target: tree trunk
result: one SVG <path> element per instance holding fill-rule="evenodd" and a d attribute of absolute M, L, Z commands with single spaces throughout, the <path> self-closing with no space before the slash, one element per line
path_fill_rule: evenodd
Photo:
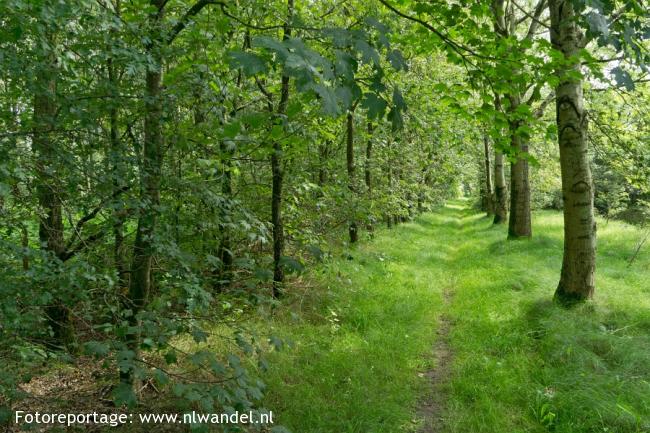
<path fill-rule="evenodd" d="M 373 125 L 371 121 L 367 121 L 367 125 L 368 139 L 366 149 L 366 155 L 364 171 L 365 171 L 365 183 L 369 199 L 372 200 L 372 176 L 371 172 L 372 164 L 372 148 L 373 144 L 372 140 L 373 130 Z M 367 229 L 371 234 L 374 230 L 373 223 L 375 218 L 371 216 L 367 225 Z"/>
<path fill-rule="evenodd" d="M 507 191 L 504 168 L 504 160 L 503 153 L 495 148 L 494 167 L 495 198 L 494 201 L 494 217 L 493 224 L 501 224 L 505 223 L 508 217 L 507 195 Z"/>
<path fill-rule="evenodd" d="M 355 176 L 354 153 L 354 114 L 351 110 L 347 112 L 346 121 L 346 163 L 348 178 L 348 188 L 353 197 L 355 194 Z M 349 233 L 350 243 L 355 243 L 358 239 L 358 230 L 356 221 L 354 217 L 351 217 L 349 224 Z M 353 212 L 356 205 L 353 198 Z"/>
<path fill-rule="evenodd" d="M 564 253 L 560 280 L 554 297 L 565 304 L 592 298 L 595 285 L 596 236 L 596 226 L 593 210 L 593 185 L 586 137 L 587 129 L 586 115 L 583 102 L 582 79 L 574 78 L 580 74 L 579 50 L 584 46 L 584 38 L 576 23 L 574 10 L 571 2 L 564 0 L 550 0 L 549 5 L 551 20 L 551 41 L 554 47 L 563 53 L 566 62 L 555 71 L 560 79 L 556 91 L 556 113 L 564 205 Z"/>
<path fill-rule="evenodd" d="M 371 121 L 368 121 L 367 128 L 368 133 L 369 137 L 368 138 L 366 150 L 365 171 L 365 182 L 369 196 L 372 196 L 372 183 L 371 172 L 372 150 L 372 144 L 373 125 Z"/>
<path fill-rule="evenodd" d="M 517 132 L 521 122 L 514 120 L 510 120 L 509 125 L 509 130 L 511 141 L 511 146 L 516 156 L 515 162 L 511 164 L 510 213 L 508 236 L 509 239 L 530 238 L 532 234 L 531 223 L 529 171 L 528 161 L 523 154 L 528 153 L 528 141 Z M 511 114 L 516 110 L 520 103 L 520 96 L 510 96 L 511 103 L 509 110 Z"/>
<path fill-rule="evenodd" d="M 111 165 L 111 169 L 113 190 L 113 195 L 117 197 L 117 192 L 124 187 L 123 182 L 125 178 L 123 159 L 123 151 L 119 138 L 118 109 L 118 87 L 117 70 L 112 58 L 109 58 L 107 64 L 109 82 L 111 87 L 112 98 L 110 102 L 109 118 L 110 154 L 109 160 Z M 113 221 L 113 227 L 114 245 L 113 252 L 115 268 L 118 275 L 118 285 L 119 289 L 127 288 L 128 282 L 128 273 L 126 251 L 126 246 L 124 240 L 124 213 L 122 209 L 115 208 L 112 215 Z M 120 17 L 120 1 L 115 2 L 115 12 L 116 16 Z M 111 37 L 116 38 L 115 30 L 111 30 Z"/>
<path fill-rule="evenodd" d="M 492 180 L 491 172 L 490 155 L 490 148 L 489 141 L 487 133 L 483 136 L 484 140 L 485 167 L 485 178 L 486 200 L 486 212 L 488 216 L 494 213 L 493 195 Z"/>
<path fill-rule="evenodd" d="M 511 147 L 515 153 L 516 160 L 511 166 L 510 209 L 508 239 L 530 238 L 532 234 L 531 226 L 530 195 L 529 174 L 528 161 L 519 155 L 528 151 L 528 143 L 517 131 L 522 122 L 516 119 L 516 111 L 521 103 L 521 95 L 515 88 L 520 84 L 512 78 L 518 75 L 518 71 L 514 69 L 507 81 L 515 89 L 513 93 L 505 95 L 510 103 L 508 108 L 509 128 L 509 134 L 511 142 Z M 513 9 L 513 5 L 502 0 L 493 0 L 491 6 L 494 16 L 494 31 L 498 38 L 511 38 L 516 32 L 516 28 L 519 23 Z M 496 205 L 494 223 L 498 224 L 504 221 L 507 213 L 501 200 L 505 200 L 505 182 L 503 182 L 504 189 L 497 185 L 499 190 L 496 194 Z M 501 184 L 502 173 L 502 156 L 498 156 L 501 163 L 499 168 L 495 166 L 495 170 L 499 169 L 501 173 L 495 175 L 495 183 Z M 501 110 L 500 94 L 495 94 L 495 109 Z M 532 17 L 531 29 L 534 28 L 536 18 Z"/>
<path fill-rule="evenodd" d="M 139 328 L 138 314 L 145 306 L 150 293 L 151 285 L 151 270 L 155 247 L 155 234 L 160 198 L 160 187 L 164 152 L 162 126 L 162 115 L 163 109 L 161 96 L 162 74 L 162 59 L 160 55 L 160 40 L 147 46 L 148 53 L 154 60 L 155 64 L 148 67 L 146 74 L 145 104 L 144 141 L 142 160 L 140 170 L 140 209 L 135 240 L 133 248 L 128 297 L 128 302 L 132 313 L 129 318 L 132 328 Z M 140 334 L 127 335 L 127 345 L 137 359 L 140 341 Z M 159 12 L 150 14 L 150 23 L 153 34 L 157 34 L 162 16 L 162 7 L 158 7 Z M 133 383 L 134 379 L 133 370 L 121 373 L 122 380 Z"/>
<path fill-rule="evenodd" d="M 274 269 L 273 284 L 272 294 L 276 299 L 282 294 L 281 286 L 284 280 L 284 272 L 281 261 L 284 251 L 284 235 L 281 204 L 282 204 L 283 171 L 282 162 L 282 144 L 278 141 L 273 142 L 273 151 L 271 157 L 272 179 L 272 189 L 271 220 L 272 225 Z M 281 81 L 281 90 L 280 99 L 277 111 L 278 115 L 282 115 L 286 112 L 289 96 L 289 76 L 283 75 Z M 287 0 L 287 19 L 283 27 L 283 40 L 287 40 L 291 37 L 292 29 L 290 25 L 293 18 L 294 0 Z"/>
<path fill-rule="evenodd" d="M 389 197 L 393 195 L 393 167 L 389 161 L 386 167 L 386 175 L 388 187 L 388 195 Z M 392 206 L 389 200 L 389 208 L 386 214 L 386 228 L 393 228 L 393 221 Z"/>
<path fill-rule="evenodd" d="M 37 88 L 33 104 L 33 126 L 32 149 L 36 156 L 36 176 L 37 180 L 36 193 L 41 211 L 39 215 L 39 238 L 41 249 L 49 253 L 57 259 L 62 261 L 65 254 L 64 227 L 62 214 L 61 189 L 58 176 L 62 175 L 56 153 L 56 145 L 52 141 L 52 133 L 55 129 L 56 105 L 56 60 L 52 52 L 45 60 L 44 70 L 37 71 Z M 53 303 L 45 308 L 48 324 L 53 332 L 52 347 L 66 346 L 72 340 L 72 331 L 69 325 L 69 312 L 63 301 L 58 296 L 54 296 Z M 54 45 L 54 36 L 46 33 L 45 37 L 51 45 Z"/>
<path fill-rule="evenodd" d="M 232 279 L 233 255 L 232 250 L 230 229 L 223 223 L 226 218 L 225 210 L 221 214 L 222 220 L 220 226 L 221 235 L 218 256 L 222 263 L 222 267 L 219 285 L 221 289 L 227 288 L 230 284 Z M 231 201 L 233 193 L 232 182 L 232 164 L 233 150 L 229 149 L 224 140 L 221 140 L 220 147 L 222 158 L 223 171 L 221 183 L 221 189 L 223 196 Z"/>
<path fill-rule="evenodd" d="M 322 188 L 328 181 L 328 171 L 327 166 L 330 150 L 331 143 L 329 140 L 324 143 L 319 145 L 319 156 L 318 179 L 318 185 Z"/>
<path fill-rule="evenodd" d="M 22 267 L 24 271 L 28 271 L 30 269 L 30 265 L 28 253 L 29 243 L 29 233 L 26 224 L 20 224 L 21 232 L 21 245 L 23 248 Z"/>

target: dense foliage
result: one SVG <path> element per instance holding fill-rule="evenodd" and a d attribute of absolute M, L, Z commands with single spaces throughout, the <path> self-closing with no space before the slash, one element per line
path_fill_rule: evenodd
<path fill-rule="evenodd" d="M 297 275 L 359 240 L 367 241 L 379 226 L 390 228 L 459 195 L 468 195 L 492 214 L 511 189 L 509 237 L 531 237 L 530 208 L 564 208 L 559 146 L 565 148 L 552 103 L 567 82 L 583 88 L 595 209 L 605 216 L 646 224 L 650 210 L 650 128 L 648 112 L 648 15 L 642 2 L 573 1 L 576 27 L 584 30 L 584 44 L 573 57 L 551 43 L 548 2 L 371 2 L 238 1 L 6 0 L 0 4 L 0 352 L 4 364 L 0 376 L 0 419 L 8 419 L 12 407 L 32 397 L 23 385 L 52 367 L 96 358 L 105 395 L 118 406 L 153 405 L 153 390 L 167 392 L 169 406 L 186 410 L 262 410 L 264 355 L 285 345 L 276 335 L 259 334 L 249 323 L 254 316 L 274 315 Z M 498 174 L 493 163 L 503 158 L 512 171 Z"/>

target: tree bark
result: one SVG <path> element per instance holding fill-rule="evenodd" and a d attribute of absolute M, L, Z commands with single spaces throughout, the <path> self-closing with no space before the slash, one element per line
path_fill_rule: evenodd
<path fill-rule="evenodd" d="M 501 224 L 505 223 L 508 217 L 507 195 L 507 191 L 504 168 L 504 161 L 503 153 L 495 148 L 494 165 L 494 181 L 495 185 L 494 214 L 493 224 Z"/>
<path fill-rule="evenodd" d="M 351 194 L 354 196 L 356 191 L 355 180 L 354 148 L 354 114 L 352 110 L 347 112 L 346 121 L 346 163 L 348 178 L 348 188 Z M 358 229 L 356 221 L 354 217 L 352 217 L 349 222 L 349 233 L 350 243 L 355 243 L 358 239 Z M 353 212 L 356 204 L 353 198 Z"/>
<path fill-rule="evenodd" d="M 596 238 L 596 226 L 593 209 L 593 185 L 588 150 L 586 113 L 584 109 L 583 98 L 582 79 L 576 78 L 580 73 L 579 50 L 584 47 L 584 37 L 575 20 L 575 13 L 571 2 L 564 0 L 549 0 L 549 5 L 551 20 L 551 42 L 556 49 L 562 52 L 566 63 L 558 67 L 556 71 L 560 81 L 556 89 L 556 119 L 557 123 L 564 207 L 564 253 L 560 280 L 554 297 L 562 303 L 572 303 L 593 297 L 595 282 Z"/>
<path fill-rule="evenodd" d="M 272 293 L 275 298 L 280 297 L 282 291 L 281 286 L 284 280 L 284 271 L 281 260 L 284 252 L 284 235 L 282 215 L 282 198 L 283 178 L 282 155 L 282 144 L 278 141 L 273 142 L 273 151 L 271 157 L 272 179 L 272 191 L 271 216 L 273 243 L 274 273 Z M 286 112 L 289 96 L 289 76 L 283 75 L 281 81 L 281 92 L 277 112 L 281 116 Z M 293 18 L 294 0 L 287 0 L 287 19 L 283 27 L 283 40 L 290 39 L 292 31 L 291 24 Z"/>
<path fill-rule="evenodd" d="M 529 166 L 528 161 L 524 156 L 528 151 L 528 141 L 517 131 L 521 123 L 517 120 L 510 119 L 509 124 L 509 131 L 511 142 L 511 147 L 515 153 L 517 159 L 511 165 L 510 211 L 508 235 L 508 239 L 529 238 L 532 236 L 530 199 Z M 510 105 L 508 110 L 511 115 L 520 104 L 520 97 L 517 95 L 509 95 Z"/>
<path fill-rule="evenodd" d="M 367 125 L 368 139 L 366 147 L 366 156 L 364 169 L 365 179 L 365 183 L 369 199 L 372 200 L 372 174 L 371 170 L 372 166 L 372 158 L 373 142 L 372 137 L 374 129 L 371 121 L 367 121 Z M 367 229 L 371 234 L 374 230 L 373 223 L 375 218 L 371 216 L 367 224 Z"/>
<path fill-rule="evenodd" d="M 373 128 L 373 124 L 369 120 L 367 124 L 368 138 L 366 150 L 365 171 L 365 182 L 366 186 L 369 196 L 372 196 L 372 179 L 371 175 L 372 159 L 372 148 L 373 144 L 372 140 Z"/>
<path fill-rule="evenodd" d="M 393 186 L 394 182 L 393 177 L 393 169 L 390 163 L 387 163 L 386 168 L 386 173 L 388 189 L 387 193 L 389 197 L 393 195 Z M 386 220 L 387 228 L 391 229 L 393 225 L 393 221 L 392 208 L 391 204 L 389 204 L 389 209 L 385 216 Z M 388 145 L 390 148 L 390 143 Z"/>
<path fill-rule="evenodd" d="M 330 150 L 331 143 L 328 139 L 325 143 L 319 145 L 318 152 L 319 150 L 319 156 L 318 179 L 318 186 L 323 187 L 328 181 L 328 171 L 327 166 Z"/>
<path fill-rule="evenodd" d="M 510 209 L 508 239 L 530 238 L 532 234 L 531 223 L 529 174 L 528 161 L 519 155 L 528 151 L 528 142 L 517 131 L 522 122 L 516 119 L 516 111 L 521 103 L 521 94 L 516 88 L 519 84 L 511 77 L 507 79 L 508 83 L 513 89 L 511 93 L 505 95 L 510 103 L 508 108 L 509 128 L 511 147 L 515 153 L 516 160 L 511 166 Z M 515 35 L 517 27 L 520 21 L 516 19 L 512 3 L 507 3 L 503 0 L 493 0 L 491 6 L 494 16 L 493 24 L 495 33 L 499 39 L 509 38 Z M 506 212 L 501 208 L 502 204 L 499 200 L 505 197 L 505 188 L 500 190 L 495 212 L 494 223 L 501 223 L 506 218 Z M 530 37 L 537 25 L 538 17 L 536 13 L 532 18 L 531 27 L 525 38 Z M 494 99 L 497 110 L 501 109 L 500 95 L 496 94 Z M 513 77 L 519 73 L 516 69 L 511 72 Z M 500 179 L 495 179 L 495 182 L 500 182 Z"/>
<path fill-rule="evenodd" d="M 230 284 L 232 279 L 233 257 L 230 231 L 223 221 L 226 217 L 225 210 L 221 214 L 222 221 L 220 226 L 221 234 L 218 255 L 222 263 L 222 266 L 219 287 L 223 289 L 227 288 Z M 221 139 L 220 147 L 222 158 L 223 172 L 221 182 L 221 192 L 228 200 L 232 200 L 233 193 L 232 182 L 232 164 L 233 150 L 229 149 L 225 141 Z"/>
<path fill-rule="evenodd" d="M 42 250 L 52 255 L 55 260 L 63 260 L 65 253 L 64 229 L 62 211 L 60 176 L 60 165 L 57 159 L 56 145 L 52 140 L 52 133 L 55 128 L 57 108 L 56 103 L 56 59 L 51 51 L 44 60 L 44 65 L 37 73 L 36 91 L 33 103 L 33 126 L 32 149 L 36 157 L 36 176 L 37 180 L 36 193 L 41 212 L 39 216 L 39 239 Z M 55 296 L 51 304 L 45 308 L 48 324 L 52 331 L 52 337 L 51 345 L 56 348 L 66 346 L 72 340 L 72 331 L 69 325 L 69 313 L 64 301 Z M 53 35 L 46 30 L 44 37 L 51 46 L 55 43 Z"/>
<path fill-rule="evenodd" d="M 117 69 L 111 56 L 107 61 L 108 77 L 112 96 L 109 114 L 110 161 L 112 178 L 113 191 L 113 195 L 117 196 L 117 192 L 124 187 L 123 183 L 125 174 L 123 160 L 123 151 L 119 137 L 118 108 L 118 86 Z M 112 215 L 113 221 L 113 227 L 114 245 L 113 252 L 115 268 L 118 275 L 118 286 L 120 289 L 128 287 L 128 272 L 126 252 L 126 247 L 124 239 L 124 213 L 122 209 L 115 208 Z M 120 0 L 116 0 L 115 5 L 115 15 L 119 17 L 121 14 Z M 117 37 L 114 28 L 110 32 L 112 38 Z"/>
<path fill-rule="evenodd" d="M 493 194 L 491 166 L 490 159 L 490 148 L 489 141 L 487 133 L 485 133 L 483 138 L 484 140 L 485 170 L 485 178 L 486 200 L 486 212 L 488 216 L 494 214 Z"/>
<path fill-rule="evenodd" d="M 147 45 L 147 51 L 156 64 L 149 65 L 146 73 L 145 104 L 144 141 L 140 171 L 140 207 L 135 241 L 133 247 L 128 297 L 128 305 L 133 313 L 128 317 L 132 328 L 139 328 L 138 314 L 145 306 L 151 290 L 151 270 L 155 247 L 155 232 L 160 201 L 160 188 L 164 150 L 163 146 L 162 117 L 163 110 L 161 94 L 162 88 L 162 71 L 161 40 L 152 37 L 152 42 Z M 162 17 L 164 4 L 155 1 L 151 3 L 157 8 L 157 13 L 150 13 L 149 20 L 153 35 L 157 35 Z M 136 359 L 139 351 L 140 334 L 127 335 L 127 344 Z M 121 373 L 122 380 L 132 384 L 134 380 L 133 370 Z"/>

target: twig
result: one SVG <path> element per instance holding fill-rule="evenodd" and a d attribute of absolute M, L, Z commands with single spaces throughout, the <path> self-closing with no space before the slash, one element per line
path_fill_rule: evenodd
<path fill-rule="evenodd" d="M 645 235 L 643 239 L 639 242 L 633 255 L 628 262 L 628 268 L 632 266 L 633 263 L 636 259 L 641 249 L 650 237 L 650 229 Z"/>

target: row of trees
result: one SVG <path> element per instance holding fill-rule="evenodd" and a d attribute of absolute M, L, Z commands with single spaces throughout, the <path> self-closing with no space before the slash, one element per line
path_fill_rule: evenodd
<path fill-rule="evenodd" d="M 566 305 L 593 297 L 596 254 L 596 225 L 594 217 L 594 184 L 588 147 L 588 124 L 584 98 L 585 75 L 595 83 L 599 80 L 607 81 L 602 65 L 612 62 L 618 65 L 611 70 L 617 85 L 632 90 L 635 81 L 623 64 L 641 74 L 637 81 L 644 81 L 648 57 L 647 42 L 648 13 L 638 2 L 584 2 L 540 0 L 530 4 L 497 0 L 465 10 L 456 5 L 446 8 L 415 3 L 410 13 L 382 0 L 383 4 L 399 15 L 417 23 L 445 45 L 448 59 L 466 68 L 469 83 L 475 90 L 483 105 L 473 108 L 485 121 L 485 206 L 494 216 L 495 225 L 504 222 L 509 209 L 508 239 L 531 238 L 531 191 L 529 175 L 530 140 L 536 130 L 546 125 L 540 120 L 550 102 L 555 102 L 555 123 L 547 130 L 558 142 L 564 216 L 564 247 L 563 264 L 555 298 Z M 503 160 L 504 152 L 510 159 L 510 199 L 507 205 Z M 488 134 L 495 140 L 495 150 L 493 175 L 490 166 Z M 494 178 L 494 198 L 492 194 L 492 174 Z M 636 30 L 636 38 L 628 36 Z M 436 27 L 429 22 L 443 23 Z"/>

